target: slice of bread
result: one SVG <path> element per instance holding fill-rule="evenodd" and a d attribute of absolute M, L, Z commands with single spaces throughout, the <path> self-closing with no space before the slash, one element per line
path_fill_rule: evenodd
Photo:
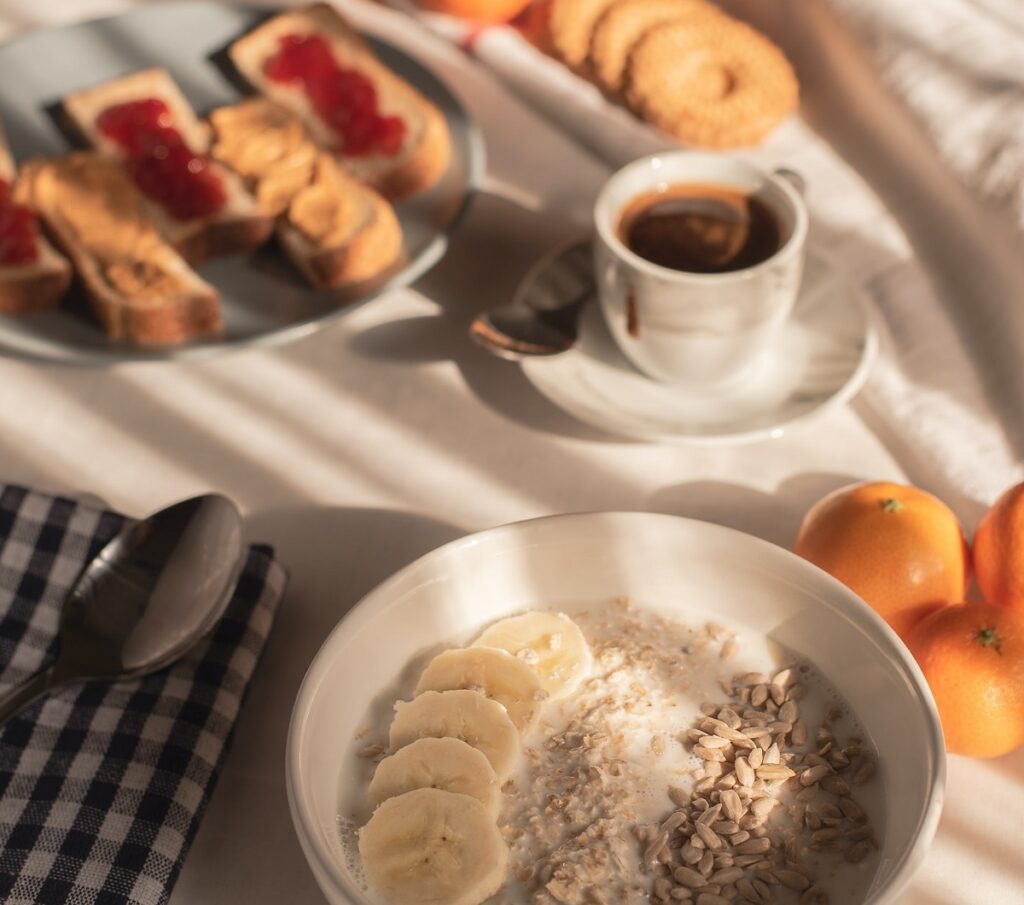
<path fill-rule="evenodd" d="M 150 208 L 119 161 L 96 152 L 78 152 L 61 159 L 29 161 L 23 168 L 17 187 L 19 199 L 36 209 L 63 251 L 67 254 L 83 284 L 95 314 L 111 338 L 146 345 L 170 344 L 217 332 L 222 325 L 217 291 L 200 278 L 158 231 L 150 215 Z"/>
<path fill-rule="evenodd" d="M 210 150 L 214 157 L 235 170 L 245 179 L 268 215 L 277 217 L 277 233 L 282 246 L 299 269 L 318 287 L 346 287 L 379 277 L 398 260 L 402 249 L 402 232 L 391 205 L 379 193 L 350 176 L 333 156 L 318 149 L 299 118 L 265 98 L 254 98 L 213 112 L 209 118 L 215 136 Z"/>
<path fill-rule="evenodd" d="M 153 220 L 161 231 L 191 264 L 197 265 L 210 258 L 252 250 L 265 243 L 273 230 L 272 220 L 264 215 L 237 175 L 218 164 L 212 163 L 222 181 L 227 197 L 224 206 L 210 217 L 185 220 L 178 220 L 156 201 L 146 198 Z M 122 148 L 98 129 L 97 120 L 106 109 L 120 104 L 152 98 L 163 101 L 170 109 L 175 127 L 193 152 L 208 153 L 209 133 L 167 71 L 159 68 L 151 68 L 75 93 L 64 98 L 63 107 L 77 128 L 93 148 L 118 160 L 124 159 Z"/>
<path fill-rule="evenodd" d="M 41 231 L 37 230 L 36 235 L 37 259 L 29 263 L 19 264 L 0 264 L 0 313 L 11 315 L 47 309 L 55 306 L 66 292 L 71 280 L 71 269 L 66 259 L 57 252 Z M 0 178 L 13 192 L 17 179 L 17 170 L 8 148 L 2 129 L 0 129 Z"/>
<path fill-rule="evenodd" d="M 338 154 L 340 160 L 352 175 L 375 188 L 388 198 L 396 200 L 422 192 L 434 185 L 447 169 L 451 153 L 451 141 L 446 122 L 438 109 L 414 88 L 379 62 L 368 45 L 334 8 L 323 2 L 308 7 L 275 15 L 229 46 L 229 55 L 236 68 L 256 90 L 300 116 L 318 144 Z M 278 52 L 279 38 L 291 34 L 316 34 L 328 41 L 335 59 L 341 67 L 357 70 L 372 82 L 381 114 L 401 117 L 406 127 L 403 144 L 395 154 L 345 155 L 341 150 L 341 138 L 317 113 L 301 87 L 272 81 L 264 75 L 265 62 Z"/>

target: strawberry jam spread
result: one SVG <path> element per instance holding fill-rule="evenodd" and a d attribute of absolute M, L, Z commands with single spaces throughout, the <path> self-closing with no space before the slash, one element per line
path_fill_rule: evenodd
<path fill-rule="evenodd" d="M 0 265 L 20 265 L 33 263 L 38 256 L 36 217 L 30 209 L 14 202 L 11 196 L 9 184 L 0 178 Z"/>
<path fill-rule="evenodd" d="M 191 150 L 173 124 L 173 118 L 167 105 L 159 99 L 151 98 L 118 105 L 105 109 L 96 123 L 102 133 L 122 147 L 127 156 L 134 181 L 143 193 L 159 203 L 175 218 L 182 221 L 207 217 L 217 212 L 225 203 L 226 195 L 221 176 L 211 168 L 209 156 Z"/>
<path fill-rule="evenodd" d="M 278 83 L 301 86 L 318 114 L 340 136 L 343 153 L 350 156 L 364 156 L 372 154 L 392 155 L 401 148 L 405 134 L 405 124 L 399 117 L 380 115 L 376 90 L 372 82 L 357 70 L 342 67 L 335 59 L 327 41 L 320 36 L 308 34 L 290 34 L 280 37 L 278 52 L 266 61 L 263 70 L 269 79 Z"/>

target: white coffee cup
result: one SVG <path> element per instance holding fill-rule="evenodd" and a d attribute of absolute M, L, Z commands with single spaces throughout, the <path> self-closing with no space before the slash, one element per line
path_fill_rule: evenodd
<path fill-rule="evenodd" d="M 597 286 L 604 317 L 617 344 L 636 367 L 657 381 L 700 387 L 723 386 L 743 377 L 762 359 L 791 312 L 798 293 L 802 274 L 808 215 L 802 195 L 784 173 L 768 173 L 740 159 L 712 153 L 681 151 L 661 153 L 638 159 L 612 175 L 600 193 L 593 209 L 597 236 L 594 246 Z M 755 196 L 769 208 L 780 230 L 780 248 L 766 260 L 744 269 L 720 273 L 690 273 L 654 264 L 630 250 L 619 235 L 620 220 L 627 205 L 637 197 L 683 184 L 729 187 Z"/>

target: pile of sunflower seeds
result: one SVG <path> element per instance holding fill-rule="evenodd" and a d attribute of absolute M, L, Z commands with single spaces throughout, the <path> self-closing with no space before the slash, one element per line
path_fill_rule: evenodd
<path fill-rule="evenodd" d="M 656 903 L 691 902 L 695 905 L 766 905 L 782 897 L 806 905 L 827 905 L 829 898 L 816 879 L 810 862 L 830 853 L 851 863 L 861 862 L 877 845 L 867 814 L 854 797 L 851 788 L 869 782 L 875 774 L 875 758 L 862 739 L 852 736 L 841 745 L 830 726 L 842 715 L 838 708 L 831 709 L 813 737 L 801 717 L 799 703 L 806 692 L 795 666 L 769 677 L 759 673 L 740 675 L 722 689 L 729 694 L 729 702 L 702 705 L 702 715 L 686 733 L 684 741 L 703 764 L 696 771 L 692 793 L 676 788 L 668 790 L 675 808 L 660 825 L 642 825 L 635 828 L 646 866 L 654 875 L 651 900 Z"/>

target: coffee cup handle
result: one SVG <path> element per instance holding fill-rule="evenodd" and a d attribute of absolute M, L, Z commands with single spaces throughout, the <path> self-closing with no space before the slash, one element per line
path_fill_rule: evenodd
<path fill-rule="evenodd" d="M 790 183 L 793 187 L 801 196 L 805 195 L 806 189 L 806 181 L 801 174 L 791 169 L 785 168 L 775 168 L 774 175 Z"/>

